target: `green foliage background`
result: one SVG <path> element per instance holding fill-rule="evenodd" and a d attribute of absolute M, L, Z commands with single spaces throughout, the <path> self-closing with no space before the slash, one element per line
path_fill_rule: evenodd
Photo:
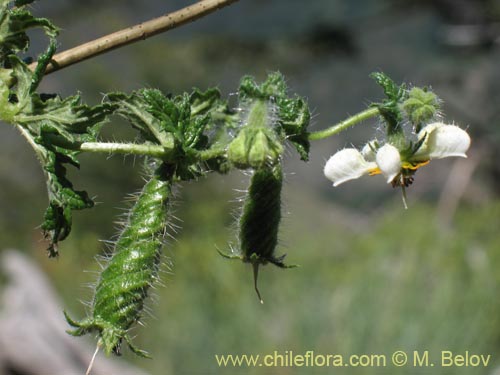
<path fill-rule="evenodd" d="M 446 118 L 468 127 L 474 141 L 470 155 L 481 160 L 451 221 L 440 215 L 437 203 L 455 160 L 437 161 L 417 172 L 415 185 L 409 190 L 410 210 L 403 210 L 399 191 L 393 191 L 379 177 L 367 178 L 333 189 L 321 173 L 323 161 L 336 150 L 350 144 L 360 145 L 374 134 L 373 124 L 361 125 L 339 138 L 313 143 L 311 161 L 306 165 L 290 154 L 285 163 L 284 210 L 280 251 L 288 253 L 287 260 L 302 267 L 290 270 L 262 267 L 259 284 L 266 304 L 260 305 L 254 294 L 250 267 L 220 258 L 215 249 L 227 250 L 229 241 L 235 242 L 234 217 L 239 206 L 234 188 L 244 189 L 249 178 L 239 173 L 217 176 L 181 187 L 176 212 L 181 230 L 164 250 L 174 267 L 162 275 L 165 287 L 158 287 L 145 328 L 137 328 L 136 344 L 152 353 L 154 361 L 137 359 L 127 353 L 125 357 L 153 374 L 262 373 L 301 374 L 305 369 L 217 368 L 214 354 L 266 354 L 279 351 L 355 354 L 387 353 L 397 350 L 429 350 L 432 358 L 442 350 L 491 354 L 493 363 L 489 368 L 415 369 L 416 374 L 491 374 L 500 363 L 500 303 L 498 298 L 500 258 L 498 174 L 493 151 L 498 143 L 500 74 L 495 63 L 500 57 L 499 47 L 466 50 L 445 48 L 435 36 L 445 23 L 435 12 L 434 2 L 399 2 L 366 0 L 358 2 L 324 0 L 312 3 L 298 16 L 296 11 L 305 9 L 302 1 L 242 2 L 194 24 L 47 76 L 41 89 L 69 95 L 80 89 L 86 102 L 99 103 L 102 92 L 116 90 L 126 91 L 146 86 L 174 92 L 217 85 L 226 94 L 234 91 L 243 73 L 263 78 L 268 71 L 282 70 L 293 90 L 307 97 L 315 113 L 316 130 L 364 108 L 367 102 L 381 98 L 368 73 L 381 68 L 397 81 L 405 80 L 420 85 L 430 84 L 443 99 Z M 61 258 L 56 261 L 46 259 L 38 228 L 46 204 L 43 176 L 31 150 L 13 130 L 0 126 L 0 248 L 23 248 L 44 267 L 72 313 L 83 315 L 84 308 L 78 301 L 92 296 L 82 285 L 96 279 L 90 272 L 98 269 L 93 257 L 106 251 L 97 240 L 110 238 L 115 232 L 113 222 L 125 195 L 141 188 L 140 164 L 130 157 L 83 156 L 81 173 L 70 172 L 76 187 L 85 189 L 101 203 L 91 210 L 75 214 L 73 234 L 61 247 Z M 92 7 L 62 2 L 40 2 L 36 4 L 36 13 L 52 19 L 63 28 L 61 50 L 166 11 L 163 2 L 98 2 Z M 109 139 L 126 139 L 132 136 L 117 123 L 108 134 Z M 333 43 L 325 43 L 317 29 L 326 25 L 334 26 Z M 349 369 L 341 373 L 366 374 L 366 369 Z M 180 0 L 169 2 L 170 11 L 184 4 Z M 315 368 L 308 373 L 326 373 L 332 370 Z M 498 9 L 490 8 L 490 17 L 498 16 Z M 390 373 L 409 373 L 405 370 L 390 369 Z"/>

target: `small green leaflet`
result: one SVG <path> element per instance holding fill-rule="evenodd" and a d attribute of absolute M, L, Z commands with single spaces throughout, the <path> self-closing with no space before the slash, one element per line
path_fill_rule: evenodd
<path fill-rule="evenodd" d="M 186 93 L 175 97 L 163 94 L 159 89 L 143 89 L 130 94 L 114 93 L 107 95 L 107 101 L 116 107 L 115 112 L 129 121 L 133 128 L 137 129 L 142 139 L 153 144 L 163 146 L 170 151 L 166 156 L 171 160 L 176 160 L 176 177 L 186 181 L 204 173 L 204 166 L 198 160 L 201 151 L 207 150 L 210 144 L 215 146 L 227 136 L 226 132 L 230 129 L 236 127 L 237 120 L 235 114 L 228 109 L 226 102 L 221 100 L 219 91 L 215 89 L 209 89 L 204 92 L 196 89 L 190 94 Z M 210 167 L 216 169 L 223 168 L 214 160 L 209 160 Z"/>
<path fill-rule="evenodd" d="M 50 241 L 48 249 L 50 256 L 57 256 L 57 243 L 65 239 L 71 231 L 72 211 L 92 207 L 93 203 L 86 192 L 75 190 L 66 176 L 65 163 L 79 167 L 76 157 L 78 145 L 83 142 L 96 140 L 98 129 L 115 107 L 108 103 L 93 107 L 82 105 L 79 96 L 74 96 L 62 99 L 54 95 L 39 94 L 31 91 L 38 85 L 40 77 L 28 69 L 25 63 L 14 56 L 10 56 L 9 61 L 12 68 L 12 76 L 16 83 L 10 90 L 7 98 L 7 102 L 3 103 L 4 112 L 1 117 L 16 125 L 22 129 L 22 133 L 30 140 L 46 174 L 49 204 L 44 216 L 44 221 L 41 226 L 45 235 Z M 47 59 L 51 58 L 47 55 L 43 56 Z"/>
<path fill-rule="evenodd" d="M 388 135 L 401 131 L 401 125 L 402 115 L 399 104 L 401 102 L 406 98 L 408 94 L 406 89 L 406 85 L 397 85 L 393 80 L 383 73 L 379 72 L 375 72 L 370 75 L 382 88 L 387 98 L 380 103 L 373 103 L 372 106 L 378 107 L 380 113 L 386 122 L 388 127 Z"/>
<path fill-rule="evenodd" d="M 29 39 L 25 32 L 32 28 L 43 28 L 46 34 L 50 38 L 55 38 L 60 30 L 47 19 L 43 18 L 37 18 L 31 15 L 28 11 L 24 9 L 24 6 L 32 2 L 28 0 L 23 1 L 19 0 L 15 2 L 16 8 L 10 8 L 10 1 L 0 1 L 0 61 L 5 60 L 6 56 L 27 50 L 29 46 Z"/>

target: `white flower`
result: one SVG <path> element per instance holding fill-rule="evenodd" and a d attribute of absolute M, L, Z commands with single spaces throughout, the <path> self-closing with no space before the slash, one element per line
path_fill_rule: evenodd
<path fill-rule="evenodd" d="M 457 126 L 451 125 L 446 125 L 442 123 L 433 123 L 428 125 L 420 131 L 418 135 L 419 141 L 424 139 L 422 145 L 415 154 L 415 157 L 422 157 L 430 159 L 437 159 L 454 156 L 459 157 L 467 157 L 465 153 L 468 149 L 470 145 L 470 137 L 465 131 Z"/>
<path fill-rule="evenodd" d="M 401 156 L 399 150 L 391 144 L 386 144 L 377 151 L 375 159 L 379 169 L 382 173 L 387 179 L 387 183 L 389 183 L 400 173 L 401 169 Z"/>
<path fill-rule="evenodd" d="M 324 168 L 324 173 L 326 177 L 332 181 L 334 186 L 336 186 L 344 182 L 352 179 L 356 179 L 377 169 L 377 166 L 375 162 L 366 161 L 362 154 L 357 149 L 351 148 L 347 148 L 338 152 L 329 159 Z"/>
<path fill-rule="evenodd" d="M 333 155 L 327 162 L 324 169 L 325 176 L 332 181 L 334 186 L 338 185 L 349 180 L 356 179 L 367 174 L 372 175 L 382 173 L 388 182 L 393 185 L 405 187 L 412 183 L 413 175 L 418 168 L 426 164 L 432 159 L 437 159 L 454 156 L 465 157 L 470 144 L 470 137 L 465 131 L 454 125 L 448 125 L 441 123 L 432 123 L 423 128 L 417 135 L 417 143 L 406 145 L 403 150 L 399 149 L 394 145 L 387 143 L 379 148 L 376 141 L 369 142 L 361 152 L 353 148 L 346 148 Z"/>

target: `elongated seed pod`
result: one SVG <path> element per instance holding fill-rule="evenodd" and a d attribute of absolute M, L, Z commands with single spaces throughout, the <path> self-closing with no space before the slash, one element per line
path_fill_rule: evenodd
<path fill-rule="evenodd" d="M 268 262 L 274 263 L 278 262 L 274 256 L 274 251 L 278 241 L 278 231 L 281 218 L 281 198 L 282 176 L 281 165 L 274 166 L 276 167 L 261 168 L 254 171 L 239 223 L 239 234 L 240 246 L 244 261 L 253 262 L 264 264 Z"/>
<path fill-rule="evenodd" d="M 279 256 L 275 256 L 275 251 L 278 241 L 278 234 L 281 217 L 281 191 L 283 180 L 281 165 L 279 163 L 275 165 L 261 168 L 255 170 L 252 176 L 248 193 L 244 203 L 242 214 L 239 221 L 239 238 L 241 254 L 236 258 L 241 258 L 245 262 L 251 263 L 253 267 L 254 277 L 254 286 L 261 303 L 263 302 L 257 286 L 258 271 L 260 266 L 271 263 L 281 268 L 289 268 L 283 262 L 285 255 Z M 227 256 L 231 258 L 235 258 L 234 256 Z"/>
<path fill-rule="evenodd" d="M 78 336 L 95 331 L 99 332 L 99 343 L 108 355 L 112 352 L 119 355 L 121 342 L 125 340 L 133 352 L 141 356 L 147 356 L 147 354 L 133 346 L 128 335 L 129 328 L 140 319 L 143 309 L 148 290 L 157 277 L 164 235 L 166 231 L 168 218 L 168 205 L 171 194 L 173 175 L 173 169 L 169 166 L 164 164 L 156 170 L 151 178 L 144 186 L 135 204 L 129 213 L 127 222 L 115 245 L 114 254 L 100 276 L 93 299 L 91 316 L 78 323 L 66 315 L 69 324 L 77 328 L 69 333 Z"/>

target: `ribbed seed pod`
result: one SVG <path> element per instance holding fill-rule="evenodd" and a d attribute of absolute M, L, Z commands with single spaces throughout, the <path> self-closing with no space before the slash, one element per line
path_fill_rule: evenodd
<path fill-rule="evenodd" d="M 94 331 L 99 333 L 99 343 L 108 355 L 112 352 L 119 354 L 122 340 L 126 341 L 132 351 L 142 356 L 148 355 L 133 346 L 128 335 L 129 328 L 140 319 L 149 289 L 157 277 L 160 261 L 161 249 L 168 222 L 168 205 L 171 194 L 173 175 L 173 171 L 169 165 L 162 165 L 154 173 L 150 180 L 146 183 L 128 216 L 127 222 L 115 245 L 114 254 L 100 276 L 93 299 L 91 316 L 80 322 L 74 321 L 66 315 L 69 324 L 76 328 L 71 334 L 78 336 Z"/>

